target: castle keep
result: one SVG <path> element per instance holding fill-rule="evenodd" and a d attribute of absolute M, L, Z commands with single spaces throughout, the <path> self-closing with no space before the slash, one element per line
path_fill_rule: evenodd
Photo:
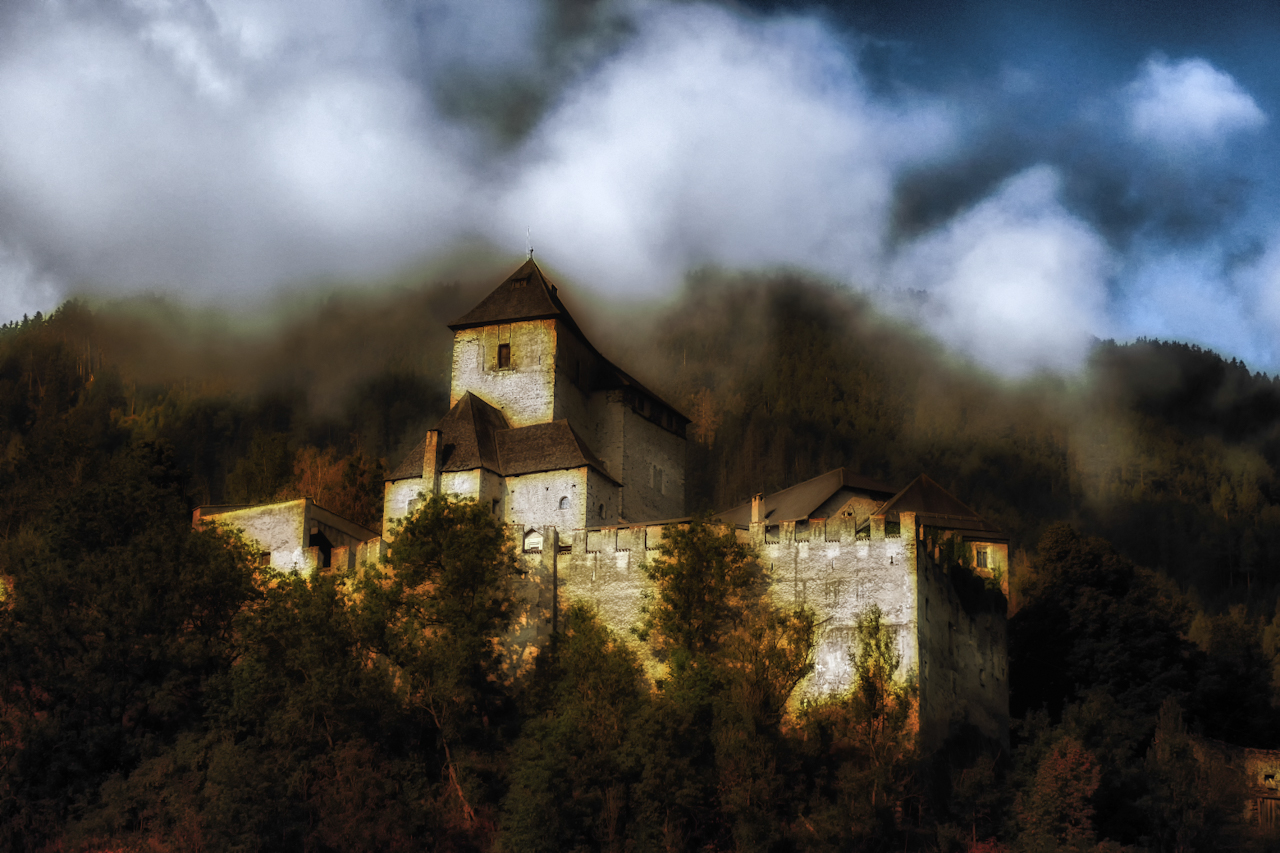
<path fill-rule="evenodd" d="M 528 570 L 521 591 L 530 613 L 509 640 L 528 657 L 556 630 L 557 614 L 574 601 L 590 602 L 618 636 L 634 643 L 652 674 L 661 668 L 632 634 L 651 584 L 643 566 L 658 552 L 665 524 L 685 520 L 685 432 L 688 419 L 601 354 L 578 327 L 552 285 L 531 258 L 468 313 L 454 321 L 450 410 L 386 479 L 382 534 L 359 542 L 360 529 L 342 528 L 319 507 L 286 505 L 197 509 L 197 520 L 239 521 L 249 538 L 270 529 L 272 557 L 293 554 L 296 569 L 355 564 L 384 555 L 397 527 L 428 494 L 443 493 L 478 500 L 506 524 Z M 839 469 L 771 495 L 762 495 L 714 517 L 754 546 L 769 575 L 769 593 L 779 606 L 808 606 L 818 617 L 816 669 L 798 689 L 802 697 L 838 692 L 851 685 L 850 645 L 858 616 L 877 604 L 896 634 L 904 671 L 918 678 L 921 746 L 931 750 L 962 724 L 1007 744 L 1008 700 L 1004 596 L 1008 591 L 1008 538 L 924 474 L 900 488 Z"/>

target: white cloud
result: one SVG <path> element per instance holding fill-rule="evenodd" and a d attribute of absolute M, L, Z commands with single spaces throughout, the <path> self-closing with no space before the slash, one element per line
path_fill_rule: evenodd
<path fill-rule="evenodd" d="M 896 174 L 903 166 L 935 153 L 950 139 L 949 123 L 942 112 L 931 106 L 886 104 L 869 96 L 848 50 L 814 19 L 747 20 L 713 6 L 662 6 L 641 17 L 635 44 L 569 92 L 525 149 L 517 180 L 502 202 L 501 234 L 523 236 L 527 225 L 546 256 L 587 283 L 607 289 L 665 290 L 691 266 L 706 263 L 749 266 L 796 265 L 866 282 L 879 265 Z"/>
<path fill-rule="evenodd" d="M 1202 59 L 1195 58 L 1174 62 L 1154 57 L 1146 63 L 1138 77 L 1125 88 L 1125 97 L 1130 131 L 1136 139 L 1174 147 L 1182 147 L 1219 142 L 1231 133 L 1258 128 L 1266 123 L 1267 117 L 1251 96 L 1229 75 Z"/>
<path fill-rule="evenodd" d="M 442 247 L 474 228 L 470 200 L 478 177 L 469 164 L 470 132 L 438 116 L 425 90 L 402 68 L 406 39 L 382 3 L 342 0 L 306 4 L 173 1 L 96 7 L 44 3 L 26 10 L 23 38 L 13 40 L 0 57 L 0 236 L 21 246 L 66 284 L 129 290 L 160 288 L 217 298 L 260 291 L 278 283 L 315 276 L 375 275 Z"/>
<path fill-rule="evenodd" d="M 1112 262 L 1105 244 L 1091 228 L 1065 210 L 1059 202 L 1060 178 L 1052 168 L 1038 165 L 1009 179 L 994 194 L 905 249 L 892 268 L 891 279 L 900 286 L 929 291 L 930 297 L 921 319 L 944 343 L 972 355 L 978 362 L 999 373 L 1018 376 L 1040 368 L 1073 370 L 1090 348 L 1092 336 L 1104 334 L 1108 325 L 1105 313 L 1107 276 Z"/>
<path fill-rule="evenodd" d="M 1061 206 L 1057 172 L 1041 167 L 1017 175 L 988 198 L 898 251 L 887 247 L 896 183 L 906 170 L 955 155 L 963 130 L 982 126 L 937 99 L 872 92 L 849 41 L 815 16 L 748 16 L 715 5 L 657 0 L 606 0 L 592 8 L 592 26 L 550 49 L 561 21 L 547 0 L 104 0 L 93 3 L 9 0 L 0 46 L 0 321 L 47 308 L 72 288 L 175 291 L 228 302 L 312 277 L 378 275 L 479 234 L 516 254 L 529 227 L 540 256 L 585 287 L 630 294 L 664 292 L 696 264 L 801 267 L 862 286 L 906 286 L 931 292 L 923 320 L 944 340 L 1003 373 L 1076 366 L 1094 335 L 1114 329 L 1205 341 L 1229 351 L 1271 353 L 1280 320 L 1280 248 L 1246 275 L 1227 275 L 1221 263 L 1164 247 L 1126 250 L 1118 297 L 1106 296 L 1113 258 L 1096 233 Z M 1201 154 L 1268 119 L 1233 78 L 1202 59 L 1150 60 L 1121 92 L 1127 133 L 1148 147 Z M 487 106 L 509 107 L 511 92 L 556 88 L 556 98 L 522 143 L 486 130 Z M 1035 71 L 1006 66 L 987 95 L 1027 104 L 1044 89 Z"/>
<path fill-rule="evenodd" d="M 1214 347 L 1220 353 L 1241 357 L 1253 369 L 1280 373 L 1280 228 L 1273 228 L 1269 240 L 1262 254 L 1252 263 L 1212 278 L 1206 274 L 1203 278 L 1222 283 L 1217 290 L 1207 295 L 1193 294 L 1195 301 L 1187 303 L 1193 316 L 1189 325 L 1199 333 L 1183 337 Z M 1235 310 L 1225 317 L 1215 316 L 1224 304 Z M 1195 305 L 1206 306 L 1206 314 L 1201 317 L 1194 316 Z"/>
<path fill-rule="evenodd" d="M 25 315 L 32 316 L 38 312 L 49 312 L 58 306 L 59 292 L 55 283 L 37 269 L 31 259 L 12 247 L 0 243 L 0 322 L 16 319 Z"/>

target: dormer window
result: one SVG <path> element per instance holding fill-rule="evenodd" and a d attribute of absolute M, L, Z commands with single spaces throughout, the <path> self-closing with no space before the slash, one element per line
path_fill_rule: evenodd
<path fill-rule="evenodd" d="M 511 367 L 511 348 L 509 343 L 498 344 L 497 355 L 497 365 L 498 369 L 506 369 Z"/>

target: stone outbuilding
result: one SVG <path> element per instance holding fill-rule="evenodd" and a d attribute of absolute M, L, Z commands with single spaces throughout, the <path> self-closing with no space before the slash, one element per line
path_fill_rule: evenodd
<path fill-rule="evenodd" d="M 304 572 L 319 568 L 353 568 L 365 562 L 377 562 L 386 552 L 377 532 L 361 526 L 318 505 L 309 497 L 269 504 L 202 506 L 193 510 L 193 525 L 217 524 L 240 532 L 247 541 L 259 549 L 259 564 L 286 571 Z"/>

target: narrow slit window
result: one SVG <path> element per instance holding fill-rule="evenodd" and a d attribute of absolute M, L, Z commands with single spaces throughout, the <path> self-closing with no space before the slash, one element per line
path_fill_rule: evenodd
<path fill-rule="evenodd" d="M 502 369 L 509 368 L 511 364 L 511 349 L 510 344 L 499 344 L 497 351 L 497 368 Z"/>

